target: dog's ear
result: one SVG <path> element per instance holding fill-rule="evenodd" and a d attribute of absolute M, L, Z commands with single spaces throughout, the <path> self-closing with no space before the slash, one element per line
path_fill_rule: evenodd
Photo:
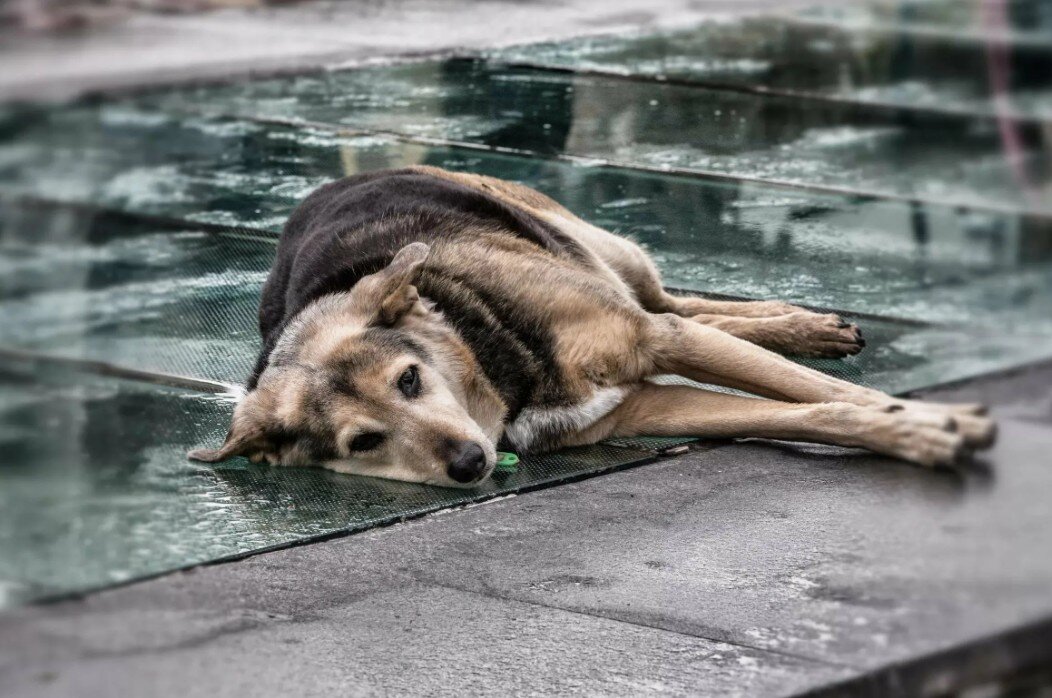
<path fill-rule="evenodd" d="M 414 284 L 418 278 L 420 270 L 430 251 L 429 245 L 421 242 L 414 242 L 399 251 L 388 266 L 376 273 L 365 277 L 356 283 L 351 291 L 350 296 L 356 310 L 367 318 L 367 324 L 387 326 L 393 326 L 418 304 L 419 296 Z"/>
<path fill-rule="evenodd" d="M 246 456 L 257 462 L 265 457 L 265 452 L 268 446 L 264 430 L 254 415 L 254 394 L 250 393 L 241 402 L 235 411 L 232 422 L 223 444 L 217 449 L 198 449 L 188 452 L 187 457 L 192 460 L 213 463 L 237 456 Z"/>

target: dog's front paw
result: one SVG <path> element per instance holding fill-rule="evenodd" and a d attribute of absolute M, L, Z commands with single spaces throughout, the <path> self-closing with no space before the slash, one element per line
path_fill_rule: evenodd
<path fill-rule="evenodd" d="M 896 400 L 884 407 L 884 411 L 891 413 L 900 412 L 934 415 L 950 420 L 955 431 L 959 433 L 970 448 L 978 450 L 988 449 L 995 444 L 997 436 L 997 423 L 985 416 L 986 406 L 975 404 L 961 404 L 935 403 L 912 400 Z"/>
<path fill-rule="evenodd" d="M 945 415 L 928 414 L 904 411 L 891 414 L 886 413 L 881 425 L 873 432 L 878 441 L 872 445 L 874 450 L 928 467 L 951 467 L 970 459 L 974 449 L 959 431 L 958 425 L 953 418 Z"/>

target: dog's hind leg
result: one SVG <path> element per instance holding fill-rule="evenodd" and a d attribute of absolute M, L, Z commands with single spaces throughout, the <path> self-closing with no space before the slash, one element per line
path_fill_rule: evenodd
<path fill-rule="evenodd" d="M 880 391 L 852 384 L 795 363 L 772 352 L 716 329 L 669 314 L 653 316 L 642 351 L 644 362 L 649 362 L 654 374 L 667 373 L 677 374 L 700 382 L 722 385 L 786 402 L 820 403 L 841 402 L 891 412 L 902 410 L 954 416 L 966 440 L 977 445 L 986 445 L 993 440 L 994 427 L 991 421 L 980 416 L 984 411 L 981 406 L 928 403 L 895 398 Z"/>
<path fill-rule="evenodd" d="M 563 227 L 573 234 L 576 239 L 586 246 L 617 274 L 631 290 L 642 307 L 651 313 L 673 313 L 684 317 L 707 316 L 724 316 L 744 318 L 768 318 L 800 313 L 818 315 L 799 307 L 779 301 L 734 301 L 716 300 L 691 296 L 677 296 L 669 293 L 664 289 L 658 269 L 642 247 L 630 240 L 601 229 L 575 217 L 573 221 L 564 221 Z"/>
<path fill-rule="evenodd" d="M 799 404 L 729 395 L 691 387 L 641 383 L 617 408 L 591 427 L 567 438 L 563 445 L 584 445 L 607 438 L 645 435 L 662 436 L 694 436 L 704 438 L 758 437 L 822 443 L 863 448 L 928 466 L 950 465 L 964 458 L 971 448 L 964 435 L 954 430 L 952 421 L 948 416 L 908 411 L 893 412 L 842 402 Z"/>
<path fill-rule="evenodd" d="M 838 358 L 859 353 L 866 344 L 858 327 L 843 320 L 837 315 L 825 315 L 805 311 L 771 317 L 740 317 L 716 315 L 697 315 L 689 318 L 695 322 L 710 326 L 780 354 L 824 358 Z"/>
<path fill-rule="evenodd" d="M 643 309 L 653 313 L 672 313 L 722 330 L 737 337 L 780 353 L 804 356 L 835 358 L 858 353 L 865 345 L 858 327 L 833 314 L 819 314 L 778 301 L 727 301 L 672 295 L 663 288 L 657 268 L 642 248 L 630 240 L 612 234 L 575 218 L 571 221 L 563 221 L 565 228 L 571 230 L 576 239 L 590 249 L 629 289 Z"/>

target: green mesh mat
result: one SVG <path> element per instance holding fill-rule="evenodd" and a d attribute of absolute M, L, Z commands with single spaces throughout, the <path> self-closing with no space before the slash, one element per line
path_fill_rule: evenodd
<path fill-rule="evenodd" d="M 772 91 L 803 97 L 943 112 L 992 115 L 999 112 L 1042 121 L 1052 115 L 1052 76 L 1046 67 L 1052 55 L 1052 17 L 1045 0 L 1027 0 L 1006 3 L 1005 23 L 1015 27 L 1007 42 L 1013 82 L 1004 86 L 1011 99 L 998 108 L 991 95 L 989 45 L 983 38 L 983 24 L 989 24 L 977 3 L 944 0 L 940 2 L 887 3 L 881 4 L 831 3 L 794 15 L 749 17 L 733 20 L 721 19 L 686 30 L 647 35 L 594 37 L 500 49 L 486 54 L 489 59 L 561 69 L 648 77 L 736 89 Z"/>
<path fill-rule="evenodd" d="M 653 80 L 634 81 L 503 67 L 486 62 L 455 60 L 438 63 L 419 63 L 167 92 L 134 100 L 128 104 L 156 108 L 171 114 L 205 111 L 255 118 L 272 118 L 394 132 L 413 138 L 449 139 L 523 151 L 604 159 L 639 167 L 746 177 L 778 182 L 842 188 L 871 193 L 926 197 L 971 205 L 1036 207 L 1012 176 L 1012 166 L 1000 156 L 1000 133 L 988 117 L 914 116 L 907 121 L 896 110 L 876 110 L 866 104 L 835 104 L 768 95 L 664 84 Z M 1037 189 L 1049 172 L 1047 153 L 1038 148 L 1018 156 L 1028 167 Z M 1019 126 L 1021 141 L 1040 143 L 1040 123 Z"/>
<path fill-rule="evenodd" d="M 471 492 L 337 474 L 322 469 L 257 466 L 238 459 L 211 467 L 186 460 L 186 450 L 223 439 L 233 405 L 215 396 L 4 361 L 0 366 L 0 445 L 6 457 L 0 471 L 0 607 L 91 589 L 193 565 L 402 520 L 444 507 L 465 504 L 651 459 L 653 452 L 633 448 L 600 446 L 523 459 L 516 473 L 497 472 L 489 482 Z"/>

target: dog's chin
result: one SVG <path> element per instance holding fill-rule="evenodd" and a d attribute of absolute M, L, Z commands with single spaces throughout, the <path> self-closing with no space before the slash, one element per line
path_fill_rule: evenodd
<path fill-rule="evenodd" d="M 464 483 L 457 482 L 451 478 L 445 476 L 424 481 L 424 484 L 446 488 L 455 489 L 465 489 L 469 490 L 483 485 L 489 480 L 495 469 L 496 465 L 495 459 L 491 462 L 487 458 L 487 465 L 486 469 L 480 477 L 470 482 Z"/>

